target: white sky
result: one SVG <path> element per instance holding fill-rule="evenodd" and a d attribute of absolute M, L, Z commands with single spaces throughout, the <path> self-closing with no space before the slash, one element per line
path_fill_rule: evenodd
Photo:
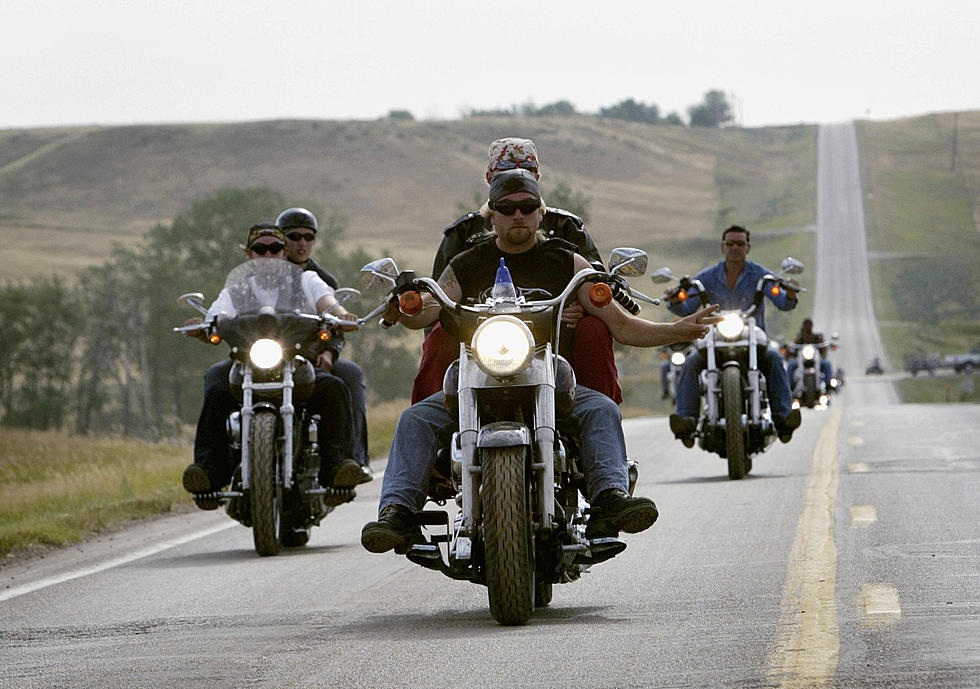
<path fill-rule="evenodd" d="M 274 118 L 375 119 L 394 109 L 410 110 L 417 119 L 450 119 L 471 108 L 486 109 L 568 100 L 584 113 L 630 98 L 682 116 L 712 88 L 734 96 L 735 111 L 744 126 L 890 118 L 953 110 L 980 109 L 980 0 L 825 0 L 805 3 L 791 0 L 495 0 L 444 2 L 401 0 L 0 0 L 0 128 L 58 125 L 260 120 Z"/>

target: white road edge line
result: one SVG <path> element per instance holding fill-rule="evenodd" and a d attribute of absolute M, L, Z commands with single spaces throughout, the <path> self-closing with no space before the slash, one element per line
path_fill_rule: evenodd
<path fill-rule="evenodd" d="M 164 541 L 156 545 L 89 567 L 67 572 L 63 574 L 42 579 L 6 590 L 0 592 L 0 601 L 5 601 L 45 588 L 83 577 L 133 562 L 190 542 L 219 532 L 238 525 L 234 520 L 178 538 Z"/>

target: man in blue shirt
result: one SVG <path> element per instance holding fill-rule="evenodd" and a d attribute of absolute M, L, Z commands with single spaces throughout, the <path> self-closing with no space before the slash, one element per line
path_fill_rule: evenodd
<path fill-rule="evenodd" d="M 744 227 L 732 225 L 723 232 L 721 247 L 724 260 L 694 275 L 704 286 L 710 303 L 719 303 L 722 310 L 747 309 L 753 302 L 757 282 L 761 276 L 773 272 L 747 258 L 750 248 L 750 232 Z M 784 443 L 789 442 L 795 429 L 801 424 L 800 410 L 792 408 L 792 396 L 788 376 L 777 348 L 769 346 L 759 362 L 760 370 L 766 379 L 773 419 L 779 438 Z M 670 426 L 676 437 L 688 447 L 693 447 L 697 420 L 700 408 L 700 372 L 704 366 L 700 356 L 690 356 L 685 362 L 678 382 L 676 412 L 670 416 Z M 767 291 L 767 296 L 779 310 L 791 310 L 797 306 L 796 290 L 787 289 L 774 296 Z M 678 300 L 675 295 L 670 298 L 669 311 L 680 316 L 686 316 L 698 309 L 699 299 Z M 765 331 L 764 299 L 755 312 L 755 323 Z"/>

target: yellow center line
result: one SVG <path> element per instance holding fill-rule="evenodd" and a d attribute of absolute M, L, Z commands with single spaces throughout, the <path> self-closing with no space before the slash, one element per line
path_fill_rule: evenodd
<path fill-rule="evenodd" d="M 837 668 L 839 649 L 839 633 L 835 595 L 836 555 L 834 524 L 835 501 L 838 483 L 837 446 L 842 409 L 836 405 L 831 411 L 814 450 L 812 470 L 808 478 L 804 506 L 798 522 L 782 596 L 782 636 L 769 655 L 769 675 L 779 682 L 778 686 L 790 688 L 809 688 L 829 685 Z"/>

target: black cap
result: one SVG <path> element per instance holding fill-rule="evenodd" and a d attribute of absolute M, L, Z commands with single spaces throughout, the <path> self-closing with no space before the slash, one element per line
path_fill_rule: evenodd
<path fill-rule="evenodd" d="M 496 201 L 509 194 L 524 192 L 532 194 L 540 201 L 541 195 L 539 186 L 534 174 L 527 170 L 519 168 L 498 172 L 491 178 L 488 197 L 491 209 Z"/>

